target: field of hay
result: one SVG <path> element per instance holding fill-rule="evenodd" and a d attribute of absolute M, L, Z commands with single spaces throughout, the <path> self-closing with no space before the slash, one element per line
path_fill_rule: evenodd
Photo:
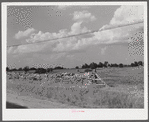
<path fill-rule="evenodd" d="M 11 90 L 16 92 L 21 96 L 28 96 L 36 98 L 36 99 L 45 100 L 51 101 L 67 105 L 73 106 L 76 108 L 143 108 L 144 106 L 144 69 L 145 68 L 142 67 L 138 68 L 113 68 L 97 69 L 97 72 L 100 77 L 105 81 L 108 86 L 100 88 L 95 84 L 86 86 L 84 85 L 77 86 L 75 85 L 77 84 L 70 82 L 63 84 L 53 81 L 47 82 L 43 84 L 35 81 L 35 82 L 30 83 L 29 81 L 17 81 L 7 80 L 7 90 Z M 65 72 L 71 72 L 76 73 L 76 69 L 64 69 L 62 70 L 55 70 L 54 73 Z"/>

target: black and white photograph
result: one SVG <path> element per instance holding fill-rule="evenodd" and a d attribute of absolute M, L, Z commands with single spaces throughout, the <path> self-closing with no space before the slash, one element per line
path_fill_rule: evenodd
<path fill-rule="evenodd" d="M 148 101 L 148 79 L 147 70 L 148 66 L 147 59 L 147 2 L 87 2 L 89 3 L 81 2 L 25 2 L 11 3 L 7 2 L 2 4 L 2 25 L 3 75 L 2 89 L 3 99 L 3 115 L 6 120 L 21 120 L 25 119 L 50 120 L 66 119 L 79 120 L 89 120 L 124 119 L 128 120 L 137 119 L 147 119 Z"/>

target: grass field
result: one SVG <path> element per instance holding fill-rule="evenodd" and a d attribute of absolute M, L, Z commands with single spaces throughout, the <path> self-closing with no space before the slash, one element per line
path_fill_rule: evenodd
<path fill-rule="evenodd" d="M 29 81 L 7 81 L 7 89 L 10 89 L 17 92 L 21 95 L 28 96 L 33 96 L 39 99 L 47 99 L 51 101 L 54 100 L 63 104 L 73 105 L 73 106 L 85 108 L 143 108 L 144 106 L 144 72 L 143 74 L 144 68 L 142 67 L 138 68 L 112 68 L 98 69 L 97 72 L 100 77 L 105 81 L 108 86 L 107 87 L 99 88 L 95 85 L 91 85 L 86 87 L 81 86 L 81 88 L 78 87 L 73 84 L 62 84 L 66 87 L 61 87 L 61 84 L 57 83 L 47 83 L 43 85 L 39 84 L 38 82 L 34 83 L 29 83 Z M 64 69 L 62 70 L 55 70 L 54 73 L 63 72 L 70 72 L 77 73 L 77 69 Z M 70 86 L 76 86 L 71 88 L 70 87 Z"/>

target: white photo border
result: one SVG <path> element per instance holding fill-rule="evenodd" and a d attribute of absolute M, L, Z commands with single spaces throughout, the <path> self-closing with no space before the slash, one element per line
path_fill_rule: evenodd
<path fill-rule="evenodd" d="M 2 13 L 1 17 L 2 19 L 2 29 L 1 27 L 2 35 L 2 108 L 3 108 L 2 112 L 2 116 L 3 120 L 8 120 L 6 121 L 13 120 L 63 120 L 144 120 L 148 119 L 148 75 L 147 77 L 148 71 L 148 67 L 147 46 L 148 46 L 147 39 L 147 2 L 123 2 L 119 1 L 119 2 L 72 2 L 3 2 L 1 7 Z M 143 5 L 144 7 L 144 109 L 74 109 L 77 110 L 82 110 L 85 112 L 78 112 L 73 113 L 71 109 L 22 109 L 24 110 L 18 109 L 6 109 L 6 67 L 7 63 L 6 54 L 7 45 L 6 47 L 7 39 L 7 6 L 23 6 L 25 5 L 31 6 L 34 5 L 42 6 L 53 5 L 103 5 Z"/>

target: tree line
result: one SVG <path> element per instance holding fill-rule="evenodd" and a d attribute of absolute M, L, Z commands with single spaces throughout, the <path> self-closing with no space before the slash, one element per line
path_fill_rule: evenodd
<path fill-rule="evenodd" d="M 98 64 L 94 62 L 93 62 L 89 64 L 86 64 L 88 63 L 83 64 L 81 68 L 83 69 L 88 68 L 94 69 L 99 68 L 115 67 L 121 67 L 119 68 L 128 67 L 134 67 L 143 66 L 143 62 L 141 61 L 136 62 L 138 61 L 136 61 L 133 63 L 127 65 L 122 63 L 116 64 L 118 63 L 108 63 L 108 61 L 103 62 L 105 63 L 99 62 Z M 78 69 L 80 67 L 77 66 L 74 68 Z"/>
<path fill-rule="evenodd" d="M 36 73 L 46 73 L 51 72 L 55 69 L 65 69 L 63 67 L 59 66 L 52 68 L 39 68 L 31 67 L 31 68 L 28 66 L 23 67 L 25 68 L 17 68 L 19 69 L 14 68 L 10 69 L 8 66 L 6 69 L 6 71 L 23 71 L 27 72 L 30 71 L 34 71 Z"/>
<path fill-rule="evenodd" d="M 113 67 L 117 67 L 121 68 L 126 67 L 135 67 L 142 66 L 145 64 L 141 61 L 135 62 L 128 65 L 121 63 L 120 64 L 114 63 L 108 63 L 108 61 L 103 62 L 105 63 L 99 62 L 98 64 L 94 62 L 93 62 L 89 64 L 86 63 L 81 66 L 80 68 L 82 69 L 86 69 L 90 68 L 91 69 L 102 68 Z M 57 66 L 53 68 L 38 68 L 26 66 L 23 68 L 17 68 L 19 69 L 14 68 L 10 69 L 8 66 L 6 69 L 6 71 L 23 71 L 27 72 L 30 71 L 34 71 L 36 73 L 46 73 L 51 72 L 56 69 L 67 69 L 61 66 Z M 74 68 L 79 69 L 79 67 L 77 66 Z"/>

